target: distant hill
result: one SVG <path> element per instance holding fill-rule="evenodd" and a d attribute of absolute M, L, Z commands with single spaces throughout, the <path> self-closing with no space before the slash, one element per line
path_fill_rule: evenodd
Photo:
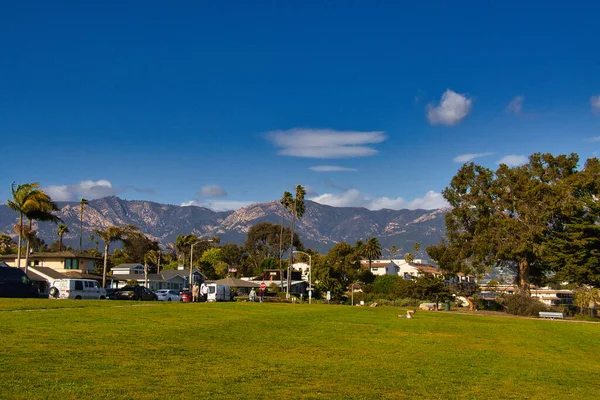
<path fill-rule="evenodd" d="M 276 223 L 281 223 L 281 207 L 278 201 L 253 204 L 235 211 L 217 212 L 202 207 L 167 205 L 146 201 L 124 200 L 113 196 L 90 201 L 84 214 L 83 231 L 84 248 L 94 247 L 88 236 L 97 228 L 103 229 L 109 226 L 129 224 L 137 226 L 146 234 L 164 244 L 174 241 L 177 235 L 193 233 L 198 236 L 219 236 L 223 244 L 229 242 L 242 244 L 250 227 L 257 223 L 265 221 Z M 414 242 L 420 242 L 423 256 L 425 246 L 439 242 L 444 232 L 444 215 L 447 210 L 385 210 L 372 211 L 364 208 L 350 207 L 334 207 L 307 201 L 305 215 L 297 224 L 296 230 L 305 246 L 325 252 L 338 242 L 344 241 L 353 244 L 358 240 L 365 240 L 376 235 L 385 250 L 396 244 L 399 258 L 412 249 Z M 61 202 L 59 216 L 71 230 L 64 238 L 65 243 L 77 247 L 79 242 L 79 202 Z M 17 215 L 5 205 L 0 205 L 0 232 L 14 235 L 13 226 L 18 220 Z M 49 244 L 57 240 L 56 225 L 44 223 L 38 227 L 39 236 Z M 290 222 L 286 216 L 286 226 Z"/>

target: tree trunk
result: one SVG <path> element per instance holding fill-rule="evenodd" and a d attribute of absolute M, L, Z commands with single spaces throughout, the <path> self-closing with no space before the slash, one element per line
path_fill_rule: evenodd
<path fill-rule="evenodd" d="M 293 242 L 294 234 L 295 223 L 296 211 L 296 203 L 297 199 L 295 197 L 294 202 L 294 208 L 292 214 L 291 232 L 290 251 L 287 280 L 287 297 L 289 298 L 290 294 L 291 276 L 291 272 L 293 260 L 293 250 L 294 246 Z"/>
<path fill-rule="evenodd" d="M 107 265 L 107 258 L 109 249 L 109 245 L 107 241 L 105 244 L 104 258 L 103 273 L 102 287 L 105 288 L 106 286 Z"/>
<path fill-rule="evenodd" d="M 520 288 L 523 293 L 530 294 L 529 271 L 529 264 L 527 260 L 528 259 L 522 259 L 519 264 L 519 284 Z"/>
<path fill-rule="evenodd" d="M 81 205 L 80 216 L 80 243 L 79 250 L 82 251 L 82 227 L 83 211 L 84 207 L 82 203 Z"/>
<path fill-rule="evenodd" d="M 27 239 L 26 251 L 25 260 L 25 274 L 27 274 L 28 270 L 29 255 L 30 249 L 31 234 L 32 224 L 32 220 L 29 220 L 29 229 L 28 233 L 29 237 Z"/>
<path fill-rule="evenodd" d="M 282 269 L 282 260 L 283 254 L 282 256 L 283 242 L 283 238 L 284 224 L 285 214 L 286 208 L 285 210 L 285 205 L 282 204 L 282 219 L 280 233 L 279 257 L 279 269 Z"/>
<path fill-rule="evenodd" d="M 161 253 L 159 249 L 158 253 L 157 268 L 157 273 L 160 273 L 161 259 Z"/>
<path fill-rule="evenodd" d="M 62 231 L 59 235 L 59 248 L 58 250 L 59 252 L 62 251 L 63 234 Z"/>
<path fill-rule="evenodd" d="M 19 227 L 18 242 L 18 246 L 17 253 L 18 251 L 17 258 L 17 267 L 20 268 L 21 251 L 22 241 L 23 221 L 23 215 L 24 214 L 20 213 L 19 218 Z M 25 267 L 25 270 L 27 274 L 27 267 Z"/>

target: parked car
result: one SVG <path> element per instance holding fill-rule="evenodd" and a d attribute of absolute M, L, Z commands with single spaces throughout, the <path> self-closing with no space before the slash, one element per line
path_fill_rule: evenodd
<path fill-rule="evenodd" d="M 146 288 L 142 286 L 125 286 L 117 290 L 108 298 L 118 300 L 149 300 L 147 301 L 157 300 L 157 296 L 153 292 Z"/>
<path fill-rule="evenodd" d="M 4 263 L 0 262 L 0 297 L 21 298 L 34 298 L 39 297 L 38 290 L 33 285 L 31 281 L 21 269 L 15 267 L 11 267 Z"/>
<path fill-rule="evenodd" d="M 192 294 L 190 290 L 185 289 L 180 292 L 181 300 L 183 302 L 192 302 Z"/>
<path fill-rule="evenodd" d="M 180 296 L 178 291 L 174 290 L 164 289 L 160 289 L 155 292 L 156 296 L 157 296 L 157 300 L 164 301 L 181 301 L 181 296 Z"/>
<path fill-rule="evenodd" d="M 52 282 L 52 284 L 49 290 L 49 298 L 66 299 L 105 299 L 108 297 L 105 289 L 100 287 L 98 281 L 91 279 L 60 279 Z"/>

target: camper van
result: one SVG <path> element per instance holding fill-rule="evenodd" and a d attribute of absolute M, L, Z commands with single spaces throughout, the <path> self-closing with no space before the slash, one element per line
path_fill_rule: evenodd
<path fill-rule="evenodd" d="M 99 283 L 95 280 L 91 279 L 61 279 L 53 281 L 53 282 L 49 291 L 49 298 L 66 299 L 107 299 L 106 290 L 100 287 Z"/>
<path fill-rule="evenodd" d="M 208 291 L 207 300 L 208 302 L 227 301 L 231 301 L 231 290 L 229 286 L 215 283 L 211 283 L 207 285 L 208 287 Z"/>

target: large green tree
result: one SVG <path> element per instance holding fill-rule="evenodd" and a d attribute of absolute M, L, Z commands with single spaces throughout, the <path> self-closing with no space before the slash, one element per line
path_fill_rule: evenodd
<path fill-rule="evenodd" d="M 36 182 L 16 185 L 14 181 L 11 186 L 11 190 L 12 198 L 7 201 L 8 207 L 19 214 L 19 222 L 15 229 L 18 235 L 17 260 L 17 267 L 20 267 L 23 232 L 24 232 L 24 217 L 29 218 L 30 221 L 37 219 L 44 220 L 53 220 L 52 212 L 59 209 L 52 200 L 43 190 L 39 189 L 39 183 Z M 27 263 L 25 267 L 27 271 Z"/>
<path fill-rule="evenodd" d="M 551 269 L 551 260 L 559 249 L 549 245 L 552 239 L 565 233 L 575 216 L 586 215 L 585 202 L 596 205 L 598 196 L 597 187 L 590 187 L 588 191 L 578 190 L 576 183 L 579 175 L 588 173 L 587 168 L 597 168 L 597 160 L 589 160 L 582 172 L 577 169 L 579 158 L 576 154 L 555 156 L 537 153 L 529 157 L 529 162 L 521 166 L 511 167 L 503 164 L 495 171 L 470 163 L 464 165 L 453 178 L 450 184 L 442 193 L 452 208 L 446 215 L 446 237 L 437 245 L 428 247 L 427 252 L 445 272 L 455 273 L 462 272 L 480 274 L 494 264 L 505 265 L 513 268 L 517 274 L 520 288 L 525 292 L 529 291 L 530 281 L 538 283 L 543 281 Z M 597 215 L 590 215 L 587 224 L 597 223 Z"/>
<path fill-rule="evenodd" d="M 244 249 L 248 256 L 248 261 L 256 271 L 258 270 L 264 259 L 269 258 L 277 260 L 280 258 L 280 236 L 281 230 L 279 225 L 266 222 L 262 222 L 252 226 L 247 233 L 247 238 L 244 244 Z M 303 246 L 296 234 L 294 234 L 293 247 L 302 250 Z M 281 248 L 282 253 L 289 250 L 289 242 L 284 242 Z M 291 233 L 291 229 L 287 226 L 283 231 L 283 236 L 288 237 Z"/>

